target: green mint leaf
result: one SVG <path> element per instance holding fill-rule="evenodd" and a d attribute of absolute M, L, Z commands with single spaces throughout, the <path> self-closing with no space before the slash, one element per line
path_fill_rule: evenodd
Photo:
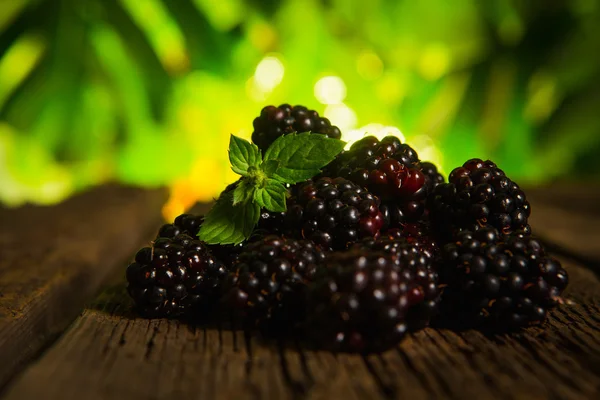
<path fill-rule="evenodd" d="M 279 166 L 272 175 L 273 178 L 283 182 L 292 184 L 306 180 L 311 178 L 319 173 L 321 168 L 328 164 L 343 150 L 346 143 L 340 140 L 329 138 L 325 135 L 319 134 L 301 133 L 299 134 L 291 134 L 279 137 L 266 151 L 263 162 L 267 162 L 271 160 L 275 160 L 279 161 Z"/>
<path fill-rule="evenodd" d="M 233 192 L 233 204 L 234 206 L 240 203 L 246 202 L 248 200 L 253 198 L 255 187 L 253 184 L 244 178 L 238 183 L 238 184 Z"/>
<path fill-rule="evenodd" d="M 278 160 L 270 160 L 263 162 L 260 167 L 267 177 L 271 177 L 276 171 L 280 164 Z"/>
<path fill-rule="evenodd" d="M 247 202 L 233 205 L 233 194 L 230 192 L 222 195 L 207 214 L 198 235 L 199 239 L 209 244 L 239 244 L 249 237 L 258 221 L 260 216 L 260 206 L 252 202 Z"/>
<path fill-rule="evenodd" d="M 242 175 L 247 175 L 249 167 L 258 167 L 261 161 L 261 153 L 257 146 L 245 140 L 234 135 L 231 134 L 229 148 L 229 157 L 232 170 L 236 173 Z"/>
<path fill-rule="evenodd" d="M 283 184 L 273 179 L 268 179 L 265 186 L 261 188 L 256 188 L 254 195 L 254 203 L 270 211 L 277 212 L 281 212 L 286 211 L 286 204 L 287 190 Z"/>

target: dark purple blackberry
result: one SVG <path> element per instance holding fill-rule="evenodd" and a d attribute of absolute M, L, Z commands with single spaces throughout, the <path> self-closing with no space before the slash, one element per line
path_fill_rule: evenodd
<path fill-rule="evenodd" d="M 491 161 L 483 161 L 479 159 L 473 159 L 466 162 L 463 166 L 453 170 L 449 178 L 449 183 L 437 185 L 428 201 L 428 206 L 431 220 L 437 230 L 449 238 L 456 232 L 464 229 L 473 230 L 489 224 L 504 233 L 519 231 L 530 233 L 531 229 L 528 223 L 531 208 L 525 194 L 516 183 L 512 181 Z"/>
<path fill-rule="evenodd" d="M 440 184 L 444 182 L 444 178 L 442 174 L 438 172 L 437 166 L 430 162 L 420 162 L 421 171 L 429 178 L 427 182 L 431 190 Z"/>
<path fill-rule="evenodd" d="M 272 331 L 284 331 L 290 328 L 303 319 L 305 304 L 306 284 L 312 280 L 317 268 L 323 261 L 325 254 L 320 248 L 310 241 L 287 239 L 277 236 L 271 235 L 249 244 L 240 255 L 236 268 L 236 284 L 229 297 L 235 309 L 240 310 L 247 325 L 252 328 L 259 324 Z"/>
<path fill-rule="evenodd" d="M 317 273 L 314 281 L 309 287 L 307 301 L 307 312 L 306 333 L 322 347 L 333 350 L 366 353 L 383 351 L 397 344 L 409 330 L 424 326 L 429 306 L 422 306 L 439 295 L 434 274 L 429 271 L 418 255 L 412 253 L 402 256 L 398 254 L 373 251 L 358 248 L 347 251 L 329 254 L 324 265 Z"/>
<path fill-rule="evenodd" d="M 453 242 L 446 245 L 443 250 L 442 262 L 439 268 L 440 280 L 445 286 L 441 304 L 442 311 L 440 315 L 448 322 L 467 326 L 481 324 L 488 325 L 497 329 L 510 330 L 543 322 L 549 309 L 553 307 L 560 301 L 559 297 L 567 285 L 569 277 L 559 261 L 547 255 L 541 243 L 534 238 L 518 232 L 502 236 L 494 227 L 487 226 L 474 232 L 464 231 L 457 234 Z"/>
<path fill-rule="evenodd" d="M 418 221 L 422 216 L 425 210 L 424 201 L 430 189 L 439 183 L 441 176 L 433 164 L 424 162 L 424 170 L 415 150 L 394 136 L 388 136 L 379 141 L 375 136 L 367 136 L 353 144 L 349 150 L 343 152 L 323 170 L 322 176 L 341 177 L 348 179 L 366 188 L 381 199 L 381 210 L 384 216 L 384 228 L 392 228 L 399 227 L 401 223 Z"/>
<path fill-rule="evenodd" d="M 419 247 L 430 254 L 432 258 L 436 258 L 439 254 L 439 243 L 434 233 L 430 224 L 425 220 L 423 220 L 418 222 L 401 224 L 399 228 L 388 229 L 382 232 L 381 239 L 386 238 L 389 240 L 397 240 L 402 239 L 415 246 Z"/>
<path fill-rule="evenodd" d="M 324 134 L 331 138 L 339 139 L 341 136 L 341 132 L 339 128 L 331 125 L 330 121 L 326 118 L 322 117 L 315 111 L 300 105 L 292 106 L 288 104 L 283 104 L 278 107 L 270 105 L 263 108 L 259 117 L 255 118 L 253 124 L 254 130 L 252 134 L 252 141 L 264 152 L 278 137 L 295 132 L 310 132 Z"/>
<path fill-rule="evenodd" d="M 348 180 L 341 178 L 321 178 L 315 181 L 309 181 L 299 185 L 293 191 L 287 202 L 287 211 L 283 213 L 263 213 L 259 226 L 268 230 L 270 226 L 281 227 L 277 230 L 288 236 L 312 240 L 326 250 L 339 250 L 347 248 L 351 244 L 365 237 L 377 237 L 383 224 L 382 215 L 378 208 L 379 204 L 378 198 L 360 186 Z"/>
<path fill-rule="evenodd" d="M 434 266 L 438 254 L 437 248 L 433 248 L 426 242 L 406 237 L 399 237 L 383 236 L 377 239 L 366 239 L 354 245 L 352 249 L 358 249 L 364 252 L 382 252 L 395 255 L 399 258 L 400 267 L 409 269 L 415 273 L 419 280 L 423 284 L 424 296 L 423 302 L 413 307 L 407 316 L 408 326 L 410 330 L 417 330 L 427 326 L 431 318 L 437 311 L 441 293 L 438 287 L 438 275 Z"/>
<path fill-rule="evenodd" d="M 204 221 L 204 215 L 182 214 L 175 218 L 173 224 L 164 224 L 159 230 L 157 238 L 172 238 L 180 234 L 186 234 L 196 239 L 201 226 Z M 225 264 L 230 269 L 237 259 L 237 257 L 242 250 L 243 244 L 238 245 L 205 245 L 211 250 L 212 254 Z"/>
<path fill-rule="evenodd" d="M 227 268 L 218 260 L 214 256 L 206 244 L 185 234 L 178 234 L 171 238 L 159 238 L 154 242 L 152 247 L 146 247 L 139 250 L 135 257 L 135 261 L 127 267 L 126 276 L 128 283 L 128 291 L 140 312 L 145 316 L 151 318 L 179 316 L 190 312 L 202 306 L 208 306 L 217 302 L 223 292 L 225 283 L 229 274 Z"/>

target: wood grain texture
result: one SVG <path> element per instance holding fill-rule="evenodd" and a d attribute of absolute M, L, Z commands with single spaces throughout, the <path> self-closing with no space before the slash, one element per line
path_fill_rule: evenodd
<path fill-rule="evenodd" d="M 123 261 L 160 221 L 160 208 L 166 197 L 163 190 L 147 191 L 116 186 L 104 186 L 77 196 L 55 207 L 40 207 L 28 206 L 17 209 L 0 209 L 0 386 L 26 362 L 39 352 L 41 348 L 63 331 L 82 309 L 83 304 L 95 295 L 101 285 L 119 263 Z"/>
<path fill-rule="evenodd" d="M 513 335 L 491 335 L 472 330 L 460 332 L 429 328 L 409 336 L 398 347 L 380 355 L 362 356 L 306 350 L 301 344 L 264 342 L 228 328 L 205 327 L 172 320 L 147 320 L 136 317 L 126 294 L 122 267 L 108 287 L 88 306 L 56 343 L 7 387 L 1 399 L 240 399 L 372 399 L 376 398 L 445 399 L 589 399 L 600 398 L 600 282 L 597 274 L 568 259 L 564 264 L 570 273 L 571 283 L 565 295 L 570 302 L 552 311 L 543 329 L 534 327 Z M 535 218 L 532 223 L 536 231 L 546 238 L 553 238 L 561 246 L 572 250 L 573 229 L 589 229 L 590 213 L 580 219 L 582 225 L 574 224 L 568 213 L 577 214 L 574 208 L 567 208 L 559 202 L 544 201 L 549 195 L 532 196 Z M 49 309 L 56 310 L 61 303 L 49 303 Z M 584 192 L 579 198 L 591 207 Z M 591 244 L 580 247 L 588 255 Z M 200 206 L 195 212 L 205 211 L 207 206 Z"/>
<path fill-rule="evenodd" d="M 558 246 L 557 250 L 570 255 L 586 264 L 600 273 L 600 214 L 600 188 L 568 185 L 561 185 L 548 188 L 527 189 L 527 193 L 532 205 L 532 213 L 530 219 L 530 223 L 533 228 L 534 232 L 546 240 Z"/>
<path fill-rule="evenodd" d="M 243 332 L 196 326 L 172 320 L 146 320 L 134 317 L 121 280 L 103 292 L 83 313 L 57 343 L 10 387 L 3 399 L 170 399 L 174 398 L 197 399 L 354 399 L 393 398 L 430 399 L 445 398 L 588 399 L 600 397 L 600 283 L 593 273 L 571 263 L 566 264 L 573 281 L 565 296 L 573 302 L 553 311 L 544 329 L 532 328 L 518 334 L 489 336 L 477 331 L 456 332 L 429 328 L 410 336 L 396 348 L 382 354 L 365 357 L 308 350 L 295 343 L 280 344 L 259 342 L 256 337 L 246 338 Z"/>

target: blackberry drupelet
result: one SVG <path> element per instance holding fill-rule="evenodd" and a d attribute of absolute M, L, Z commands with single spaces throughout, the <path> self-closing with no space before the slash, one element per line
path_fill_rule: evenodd
<path fill-rule="evenodd" d="M 172 238 L 180 234 L 185 234 L 195 239 L 196 239 L 201 226 L 204 221 L 204 215 L 182 214 L 175 218 L 173 224 L 164 224 L 159 230 L 157 238 Z M 229 269 L 233 265 L 242 249 L 243 244 L 238 245 L 205 245 L 211 250 L 212 254 L 225 264 Z"/>
<path fill-rule="evenodd" d="M 309 285 L 307 300 L 307 312 L 306 333 L 320 346 L 331 350 L 366 353 L 383 351 L 397 344 L 408 331 L 422 326 L 426 323 L 428 306 L 419 307 L 438 295 L 435 274 L 430 274 L 427 268 L 417 262 L 413 265 L 404 265 L 411 256 L 402 257 L 397 254 L 373 251 L 367 251 L 363 248 L 356 248 L 348 251 L 329 254 L 323 267 L 317 273 L 314 282 Z"/>
<path fill-rule="evenodd" d="M 439 269 L 441 283 L 447 285 L 444 291 L 441 304 L 442 313 L 447 322 L 465 326 L 481 325 L 503 330 L 515 329 L 543 322 L 549 309 L 555 306 L 560 300 L 560 295 L 567 285 L 569 277 L 559 261 L 547 255 L 539 241 L 520 232 L 503 235 L 490 225 L 473 232 L 465 231 L 458 233 L 453 242 L 446 245 L 443 250 L 442 262 Z"/>
<path fill-rule="evenodd" d="M 283 104 L 278 107 L 271 105 L 263 108 L 259 117 L 255 118 L 253 124 L 254 130 L 252 134 L 252 141 L 264 152 L 278 137 L 295 132 L 310 132 L 324 134 L 331 138 L 339 139 L 341 136 L 341 132 L 339 128 L 331 125 L 330 121 L 326 118 L 322 117 L 315 111 L 300 105 L 292 106 L 288 104 Z"/>
<path fill-rule="evenodd" d="M 247 245 L 236 266 L 236 279 L 235 286 L 229 296 L 231 304 L 243 315 L 246 326 L 252 328 L 258 325 L 261 329 L 265 327 L 272 333 L 285 331 L 291 328 L 303 319 L 305 306 L 306 284 L 312 280 L 318 267 L 323 261 L 325 254 L 320 248 L 310 241 L 281 238 L 280 236 L 270 235 Z"/>
<path fill-rule="evenodd" d="M 388 136 L 379 141 L 375 136 L 368 136 L 352 144 L 350 150 L 341 153 L 334 161 L 324 168 L 322 175 L 333 177 L 339 176 L 350 180 L 366 188 L 380 198 L 382 204 L 381 209 L 384 215 L 385 227 L 398 227 L 401 223 L 418 221 L 422 216 L 425 210 L 424 201 L 429 191 L 443 179 L 433 164 L 429 163 L 420 164 L 417 152 L 394 136 Z"/>
<path fill-rule="evenodd" d="M 434 189 L 435 187 L 444 182 L 444 178 L 442 174 L 438 172 L 437 166 L 430 162 L 420 162 L 421 171 L 428 177 L 427 185 L 428 183 L 430 190 Z"/>
<path fill-rule="evenodd" d="M 440 291 L 438 287 L 438 275 L 435 266 L 436 257 L 438 256 L 437 247 L 432 248 L 428 241 L 416 240 L 407 236 L 397 237 L 393 235 L 389 235 L 374 239 L 365 239 L 353 246 L 354 249 L 358 249 L 364 252 L 383 252 L 388 254 L 392 254 L 398 257 L 399 265 L 414 272 L 423 286 L 424 296 L 423 302 L 415 306 L 411 309 L 407 318 L 409 330 L 418 330 L 428 325 L 431 318 L 436 314 L 440 297 Z"/>
<path fill-rule="evenodd" d="M 135 257 L 135 261 L 127 267 L 126 276 L 128 283 L 128 292 L 135 302 L 136 306 L 144 316 L 151 318 L 180 316 L 186 314 L 203 306 L 210 306 L 218 301 L 224 290 L 225 283 L 229 275 L 228 269 L 211 252 L 206 244 L 185 234 L 178 234 L 171 238 L 159 238 L 155 240 L 152 247 L 145 247 L 138 251 Z"/>
<path fill-rule="evenodd" d="M 532 210 L 525 194 L 516 183 L 511 180 L 491 161 L 483 161 L 479 159 L 473 159 L 468 161 L 461 167 L 454 169 L 450 175 L 449 183 L 437 185 L 428 201 L 428 206 L 431 220 L 437 230 L 448 239 L 458 231 L 465 229 L 476 230 L 480 227 L 489 224 L 505 234 L 514 231 L 521 231 L 527 234 L 532 232 L 527 220 Z"/>
<path fill-rule="evenodd" d="M 351 244 L 365 237 L 377 237 L 383 224 L 382 214 L 379 210 L 379 199 L 365 189 L 354 183 L 343 178 L 337 178 L 333 179 L 324 177 L 314 181 L 309 181 L 299 185 L 293 191 L 287 202 L 287 211 L 283 213 L 264 213 L 259 227 L 268 229 L 266 221 L 271 220 L 270 226 L 277 225 L 276 221 L 282 221 L 280 230 L 287 236 L 312 240 L 326 250 L 339 250 L 347 248 Z"/>
<path fill-rule="evenodd" d="M 389 240 L 404 240 L 411 244 L 421 248 L 424 252 L 425 250 L 434 260 L 439 254 L 439 243 L 433 231 L 432 231 L 430 223 L 426 220 L 422 220 L 414 223 L 405 223 L 400 225 L 400 228 L 393 228 L 385 230 L 381 235 L 381 239 L 386 238 Z"/>

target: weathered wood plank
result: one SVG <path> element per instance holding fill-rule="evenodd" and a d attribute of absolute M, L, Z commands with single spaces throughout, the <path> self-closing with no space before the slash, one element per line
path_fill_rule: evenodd
<path fill-rule="evenodd" d="M 306 350 L 296 343 L 287 343 L 284 349 L 275 343 L 264 343 L 253 337 L 246 342 L 243 333 L 189 325 L 173 320 L 145 320 L 134 317 L 120 277 L 88 307 L 58 342 L 36 363 L 29 368 L 6 392 L 5 400 L 32 398 L 57 399 L 143 399 L 191 398 L 204 399 L 274 399 L 297 398 L 326 399 L 400 398 L 423 399 L 445 398 L 590 399 L 600 396 L 600 281 L 588 270 L 566 262 L 573 281 L 565 296 L 574 302 L 553 311 L 544 329 L 532 328 L 518 334 L 489 336 L 476 331 L 455 332 L 448 330 L 427 329 L 410 336 L 397 348 L 382 354 L 365 357 Z"/>
<path fill-rule="evenodd" d="M 28 206 L 17 209 L 0 209 L 0 387 L 26 362 L 38 353 L 41 348 L 63 331 L 116 267 L 129 257 L 136 247 L 160 221 L 160 208 L 165 199 L 165 192 L 161 190 L 150 191 L 116 186 L 104 186 L 74 197 L 55 207 L 40 207 Z"/>
<path fill-rule="evenodd" d="M 550 190 L 528 190 L 528 196 L 532 205 L 532 213 L 530 219 L 530 223 L 535 233 L 547 241 L 557 246 L 557 250 L 568 254 L 580 260 L 585 260 L 586 265 L 600 272 L 600 228 L 600 189 L 586 191 L 580 187 L 559 186 Z M 571 201 L 567 200 L 571 193 Z"/>

